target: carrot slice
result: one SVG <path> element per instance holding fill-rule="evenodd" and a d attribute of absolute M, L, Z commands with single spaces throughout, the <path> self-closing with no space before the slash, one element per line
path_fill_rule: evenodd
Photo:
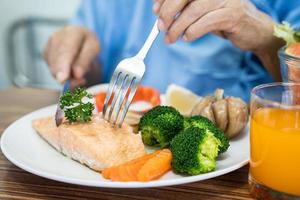
<path fill-rule="evenodd" d="M 138 162 L 132 164 L 124 165 L 115 169 L 115 171 L 111 172 L 110 177 L 111 180 L 114 181 L 120 181 L 124 182 L 131 181 L 136 181 L 137 179 L 137 174 L 140 169 L 147 161 L 148 160 L 140 160 L 142 161 Z"/>
<path fill-rule="evenodd" d="M 161 104 L 160 96 L 160 92 L 157 90 L 151 87 L 145 86 L 139 86 L 132 101 L 132 103 L 134 103 L 140 101 L 145 101 L 150 103 L 153 107 L 157 106 Z M 106 97 L 106 92 L 101 92 L 95 95 L 95 102 L 98 112 L 101 112 L 103 108 L 105 99 Z M 126 95 L 128 97 L 130 91 L 128 91 Z M 109 104 L 111 104 L 113 98 L 111 98 Z M 149 110 L 147 110 L 142 111 L 145 112 Z"/>
<path fill-rule="evenodd" d="M 158 150 L 153 153 L 144 155 L 144 156 L 138 158 L 127 162 L 123 164 L 104 169 L 102 172 L 102 176 L 107 179 L 111 179 L 113 181 L 137 181 L 137 176 L 138 172 L 140 169 L 147 161 L 155 156 L 160 153 L 161 150 Z"/>
<path fill-rule="evenodd" d="M 107 168 L 101 171 L 102 176 L 106 179 L 109 179 L 112 171 L 114 171 L 116 167 L 109 167 L 111 168 Z"/>
<path fill-rule="evenodd" d="M 132 102 L 145 101 L 149 102 L 153 107 L 157 106 L 161 104 L 160 96 L 160 92 L 157 90 L 151 87 L 145 86 L 139 86 L 135 94 L 134 98 Z M 145 110 L 142 112 L 146 112 L 149 110 Z"/>
<path fill-rule="evenodd" d="M 168 149 L 164 149 L 159 153 L 155 155 L 155 156 L 151 158 L 142 166 L 137 175 L 138 182 L 139 181 L 148 181 L 157 179 L 171 169 L 171 165 L 172 155 L 170 150 Z"/>
<path fill-rule="evenodd" d="M 98 111 L 99 112 L 101 112 L 103 110 L 104 102 L 106 97 L 106 93 L 104 92 L 100 92 L 102 93 L 98 93 L 95 97 L 95 104 Z"/>

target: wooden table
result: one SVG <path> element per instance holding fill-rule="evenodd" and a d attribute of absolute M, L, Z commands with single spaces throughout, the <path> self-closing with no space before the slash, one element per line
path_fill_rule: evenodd
<path fill-rule="evenodd" d="M 27 172 L 15 166 L 6 159 L 0 151 L 0 199 L 19 199 L 23 200 L 30 199 L 58 199 L 62 200 L 67 199 L 132 199 L 186 199 L 190 200 L 197 199 L 252 199 L 249 193 L 247 180 L 248 176 L 248 165 L 231 173 L 212 179 L 204 181 L 188 184 L 176 186 L 144 189 L 113 189 L 86 187 L 62 183 L 46 179 Z M 54 91 L 24 88 L 23 89 L 12 88 L 4 91 L 0 91 L 0 135 L 8 125 L 23 115 L 34 110 L 57 102 L 58 93 Z"/>

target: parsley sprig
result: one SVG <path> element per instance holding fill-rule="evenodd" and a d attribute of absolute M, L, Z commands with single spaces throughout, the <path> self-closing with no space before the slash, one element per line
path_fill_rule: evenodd
<path fill-rule="evenodd" d="M 64 110 L 65 116 L 69 122 L 78 122 L 76 121 L 82 122 L 86 122 L 91 121 L 92 112 L 94 109 L 94 104 L 88 101 L 84 101 L 85 98 L 91 99 L 92 95 L 88 93 L 85 89 L 81 88 L 76 88 L 73 94 L 69 91 L 68 91 L 61 96 L 60 101 L 60 108 Z"/>

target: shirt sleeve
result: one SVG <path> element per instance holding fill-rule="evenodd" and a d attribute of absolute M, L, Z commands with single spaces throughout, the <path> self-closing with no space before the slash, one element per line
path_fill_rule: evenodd
<path fill-rule="evenodd" d="M 103 33 L 105 23 L 106 11 L 107 4 L 106 1 L 90 0 L 82 0 L 78 9 L 75 15 L 71 20 L 70 23 L 76 25 L 77 25 L 85 27 L 94 32 L 101 35 L 101 33 Z"/>
<path fill-rule="evenodd" d="M 299 0 L 295 1 L 289 1 L 281 0 L 275 1 L 273 0 L 274 9 L 278 16 L 278 22 L 286 21 L 290 23 L 293 27 L 299 27 L 300 25 L 300 2 Z"/>
<path fill-rule="evenodd" d="M 252 0 L 252 1 L 256 6 L 259 9 L 264 12 L 268 14 L 272 17 L 275 22 L 281 23 L 282 21 L 286 21 L 290 23 L 293 27 L 299 27 L 300 25 L 300 1 L 298 0 L 293 1 L 281 0 Z"/>

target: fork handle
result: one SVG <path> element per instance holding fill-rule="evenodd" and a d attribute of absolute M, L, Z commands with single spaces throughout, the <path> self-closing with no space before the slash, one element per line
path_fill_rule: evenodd
<path fill-rule="evenodd" d="M 148 52 L 154 41 L 158 35 L 159 34 L 159 30 L 157 25 L 158 21 L 156 20 L 154 25 L 146 41 L 141 49 L 136 56 L 139 59 L 144 60 L 144 59 Z"/>

